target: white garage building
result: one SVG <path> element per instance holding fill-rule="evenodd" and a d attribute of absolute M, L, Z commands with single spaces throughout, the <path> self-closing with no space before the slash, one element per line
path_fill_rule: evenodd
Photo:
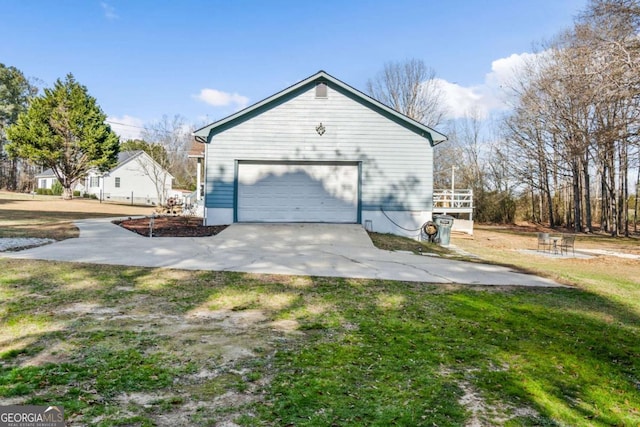
<path fill-rule="evenodd" d="M 444 135 L 395 111 L 324 72 L 320 72 L 237 113 L 197 130 L 194 137 L 205 144 L 205 221 L 208 226 L 238 222 L 304 222 L 359 223 L 374 231 L 416 236 L 415 230 L 431 218 L 433 206 L 433 146 L 447 139 Z"/>

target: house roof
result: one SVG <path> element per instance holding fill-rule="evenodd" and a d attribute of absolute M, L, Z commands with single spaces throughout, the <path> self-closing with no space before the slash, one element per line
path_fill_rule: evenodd
<path fill-rule="evenodd" d="M 112 172 L 130 161 L 136 158 L 144 153 L 147 154 L 142 150 L 134 150 L 130 151 L 126 151 L 120 152 L 118 154 L 117 164 L 109 170 Z M 50 168 L 34 176 L 36 178 L 42 178 L 55 177 L 54 171 Z M 173 177 L 170 173 L 169 176 Z M 146 155 L 150 158 L 152 157 Z"/>
<path fill-rule="evenodd" d="M 36 178 L 44 178 L 55 177 L 55 174 L 54 174 L 52 169 L 49 168 L 34 176 Z"/>
<path fill-rule="evenodd" d="M 204 144 L 198 140 L 194 139 L 191 143 L 188 153 L 188 157 L 191 158 L 204 158 Z"/>
<path fill-rule="evenodd" d="M 111 169 L 110 169 L 109 173 L 113 172 L 127 163 L 135 159 L 140 156 L 145 156 L 153 162 L 159 166 L 160 166 L 149 154 L 142 150 L 135 150 L 129 151 L 119 152 L 118 157 L 118 163 Z M 173 179 L 176 178 L 172 174 L 165 170 L 169 176 Z"/>
<path fill-rule="evenodd" d="M 118 155 L 118 160 L 116 165 L 113 169 L 117 168 L 118 167 L 144 152 L 141 150 L 133 150 L 131 151 L 127 151 L 119 152 Z"/>
<path fill-rule="evenodd" d="M 415 132 L 429 139 L 432 145 L 436 145 L 447 140 L 446 136 L 423 124 L 401 113 L 348 85 L 340 80 L 321 70 L 315 74 L 285 89 L 246 108 L 222 119 L 196 130 L 193 134 L 198 142 L 209 142 L 209 134 L 214 130 L 249 115 L 253 112 L 259 109 L 275 102 L 293 92 L 307 85 L 317 81 L 327 81 L 359 98 L 363 102 L 371 107 L 398 119 Z"/>

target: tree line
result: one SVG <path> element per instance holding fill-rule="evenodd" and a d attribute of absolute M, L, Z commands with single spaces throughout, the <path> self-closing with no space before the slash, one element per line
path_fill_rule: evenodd
<path fill-rule="evenodd" d="M 637 232 L 640 151 L 639 146 L 640 106 L 640 5 L 637 0 L 591 0 L 572 26 L 544 45 L 537 54 L 531 57 L 504 88 L 511 105 L 508 114 L 489 122 L 477 111 L 469 111 L 465 118 L 442 123 L 447 112 L 442 106 L 443 93 L 436 83 L 435 72 L 419 60 L 386 63 L 384 69 L 367 84 L 369 94 L 410 117 L 432 127 L 442 126 L 450 140 L 435 147 L 434 184 L 436 188 L 450 188 L 453 168 L 457 188 L 472 188 L 474 196 L 475 219 L 481 222 L 510 223 L 519 218 L 556 227 L 570 228 L 577 232 L 599 229 L 614 235 L 628 235 L 632 231 Z"/>
<path fill-rule="evenodd" d="M 514 95 L 513 113 L 503 121 L 505 143 L 511 146 L 511 165 L 513 177 L 526 189 L 524 193 L 529 205 L 525 211 L 532 220 L 547 223 L 552 227 L 560 225 L 571 227 L 575 231 L 592 231 L 596 225 L 612 235 L 630 235 L 630 212 L 633 212 L 634 228 L 637 215 L 637 184 L 635 194 L 630 194 L 631 171 L 638 168 L 640 109 L 640 6 L 636 0 L 592 0 L 585 11 L 576 20 L 574 26 L 558 36 L 533 60 L 529 62 L 511 87 Z"/>
<path fill-rule="evenodd" d="M 93 168 L 104 172 L 116 165 L 119 151 L 138 150 L 146 151 L 161 167 L 169 171 L 176 178 L 175 187 L 195 190 L 194 168 L 188 158 L 192 127 L 179 114 L 170 119 L 167 115 L 146 126 L 142 132 L 142 140 L 130 141 L 121 141 L 106 121 L 107 117 L 87 88 L 79 83 L 72 74 L 57 80 L 51 88 L 45 88 L 42 92 L 17 68 L 0 64 L 0 189 L 25 192 L 34 190 L 35 175 L 45 169 L 51 169 L 62 187 L 65 200 L 72 198 L 74 186 Z M 155 179 L 156 170 L 149 170 L 150 179 Z"/>

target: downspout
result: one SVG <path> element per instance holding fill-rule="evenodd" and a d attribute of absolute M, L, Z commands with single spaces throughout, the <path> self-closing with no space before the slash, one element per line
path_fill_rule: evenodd
<path fill-rule="evenodd" d="M 206 187 L 207 179 L 206 181 L 207 173 L 207 163 L 208 153 L 207 140 L 199 136 L 194 135 L 194 139 L 198 142 L 204 144 L 204 163 L 203 167 L 204 179 L 203 178 L 204 184 L 202 199 L 203 207 L 203 226 L 206 226 L 207 214 L 207 194 Z M 199 200 L 200 189 L 198 185 L 197 191 L 197 195 L 196 199 Z M 200 176 L 198 176 L 196 181 L 200 181 Z M 201 159 L 197 159 L 198 161 Z"/>
<path fill-rule="evenodd" d="M 208 211 L 207 204 L 207 171 L 208 147 L 206 141 L 204 144 L 204 163 L 203 167 L 204 179 L 203 178 L 204 183 L 202 199 L 203 203 L 203 224 L 206 225 L 206 221 L 208 214 L 207 209 Z M 200 189 L 197 190 L 200 191 Z"/>
<path fill-rule="evenodd" d="M 196 165 L 196 201 L 198 201 L 202 200 L 202 163 L 203 159 L 201 158 L 197 158 Z"/>

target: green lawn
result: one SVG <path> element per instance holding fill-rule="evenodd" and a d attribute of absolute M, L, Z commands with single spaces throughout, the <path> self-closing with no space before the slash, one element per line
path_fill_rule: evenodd
<path fill-rule="evenodd" d="M 167 425 L 213 425 L 229 420 L 245 426 L 390 426 L 462 426 L 474 419 L 482 425 L 635 426 L 640 423 L 640 312 L 637 280 L 618 279 L 615 267 L 591 277 L 583 289 L 534 289 L 446 286 L 402 282 L 175 271 L 0 259 L 0 404 L 62 404 L 72 425 Z"/>
<path fill-rule="evenodd" d="M 534 234 L 479 228 L 473 240 L 455 237 L 452 242 L 490 262 L 511 265 L 573 285 L 568 289 L 535 289 L 441 285 L 384 281 L 168 270 L 0 259 L 0 404 L 62 404 L 69 425 L 208 426 L 231 421 L 243 426 L 459 426 L 463 425 L 640 426 L 640 261 L 607 257 L 584 260 L 553 260 L 516 251 L 536 245 Z M 81 218 L 125 214 L 124 208 L 79 201 L 72 204 L 47 200 L 21 200 L 0 194 L 0 235 L 65 238 L 76 232 L 70 221 Z M 386 235 L 371 235 L 378 247 L 451 256 L 448 250 Z M 638 254 L 638 239 L 608 239 L 598 236 L 580 236 L 575 247 L 606 247 Z"/>

